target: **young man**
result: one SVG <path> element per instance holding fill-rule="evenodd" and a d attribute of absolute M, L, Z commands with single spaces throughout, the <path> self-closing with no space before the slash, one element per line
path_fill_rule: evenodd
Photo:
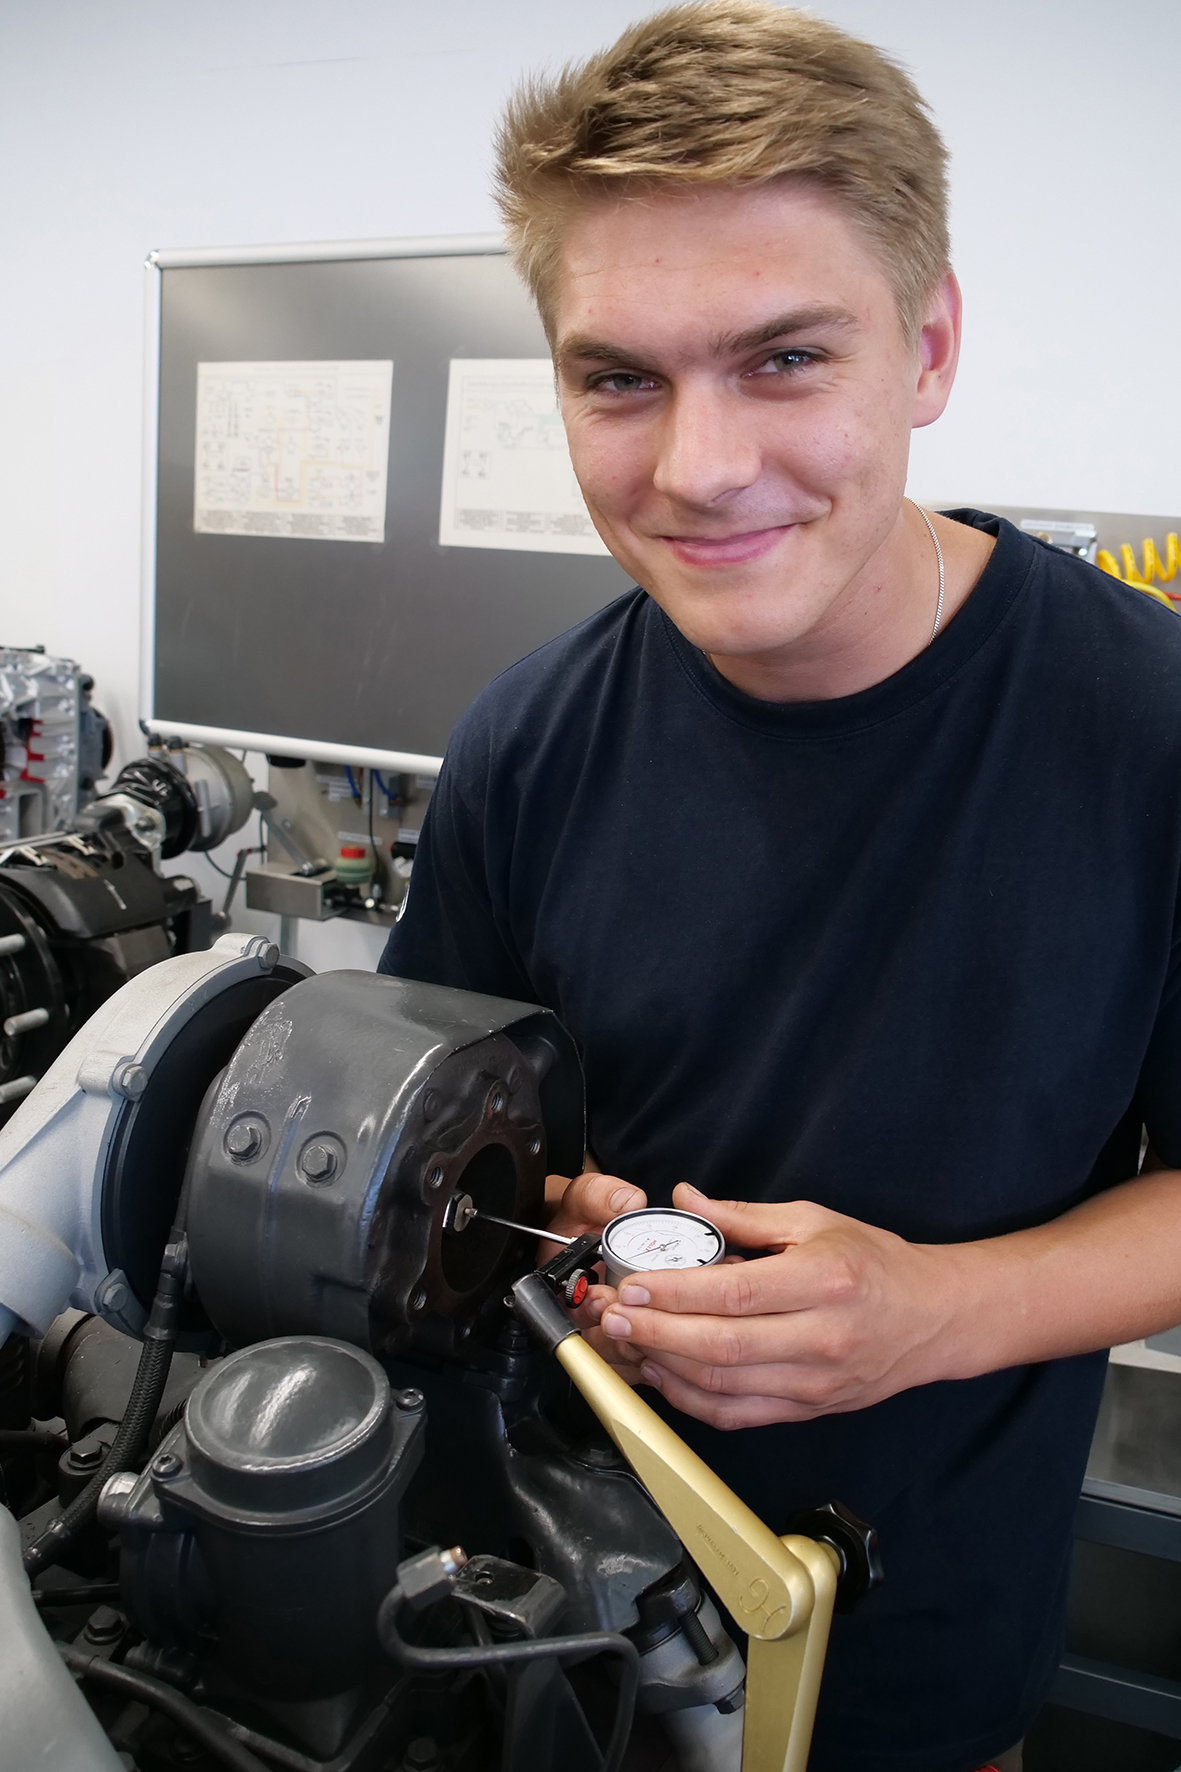
<path fill-rule="evenodd" d="M 818 20 L 768 5 L 722 0 L 653 17 L 585 66 L 528 89 L 511 106 L 500 141 L 500 190 L 510 241 L 550 334 L 574 466 L 598 531 L 640 588 L 505 673 L 454 733 L 385 970 L 550 1005 L 577 1037 L 584 1057 L 595 1172 L 564 1185 L 555 1227 L 573 1232 L 649 1200 L 703 1211 L 756 1260 L 599 1291 L 597 1342 L 634 1380 L 656 1387 L 678 1428 L 777 1531 L 794 1509 L 837 1497 L 877 1525 L 888 1579 L 834 1630 L 812 1762 L 818 1772 L 969 1772 L 992 1758 L 1011 1768 L 1058 1661 L 1073 1515 L 1110 1345 L 1181 1320 L 1181 1175 L 1137 1173 L 1142 1125 L 1164 1162 L 1181 1162 L 1181 998 L 1174 949 L 1181 868 L 1181 626 L 1158 604 L 976 512 L 930 517 L 904 499 L 909 430 L 939 417 L 952 387 L 960 334 L 960 293 L 948 265 L 943 147 L 912 84 L 886 57 Z"/>

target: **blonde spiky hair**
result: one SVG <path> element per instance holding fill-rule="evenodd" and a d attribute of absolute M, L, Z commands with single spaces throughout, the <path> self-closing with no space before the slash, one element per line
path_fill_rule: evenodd
<path fill-rule="evenodd" d="M 925 304 L 948 268 L 946 148 L 908 74 L 882 51 L 811 15 L 758 0 L 695 0 L 660 12 L 628 29 L 612 47 L 555 76 L 527 81 L 509 102 L 497 136 L 496 195 L 514 260 L 549 327 L 565 226 L 571 214 L 593 201 L 712 184 L 750 186 L 793 177 L 833 193 L 876 248 L 892 280 L 903 324 L 912 342 L 917 336 Z"/>

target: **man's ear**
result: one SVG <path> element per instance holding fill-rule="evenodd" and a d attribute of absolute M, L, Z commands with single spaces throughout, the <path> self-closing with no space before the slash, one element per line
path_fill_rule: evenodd
<path fill-rule="evenodd" d="M 959 357 L 962 329 L 962 293 L 954 273 L 949 271 L 930 299 L 918 340 L 917 367 L 913 428 L 919 428 L 935 421 L 945 409 L 954 380 Z"/>

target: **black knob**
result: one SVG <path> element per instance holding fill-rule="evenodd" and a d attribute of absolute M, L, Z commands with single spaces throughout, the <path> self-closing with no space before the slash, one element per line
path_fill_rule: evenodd
<path fill-rule="evenodd" d="M 788 1520 L 786 1531 L 829 1544 L 837 1551 L 841 1565 L 838 1575 L 835 1610 L 842 1613 L 850 1611 L 859 1599 L 881 1583 L 884 1578 L 876 1530 L 861 1520 L 839 1502 L 831 1501 L 822 1506 L 794 1513 Z"/>

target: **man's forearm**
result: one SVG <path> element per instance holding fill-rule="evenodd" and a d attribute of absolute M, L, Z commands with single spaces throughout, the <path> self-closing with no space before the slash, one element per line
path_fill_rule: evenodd
<path fill-rule="evenodd" d="M 948 1336 L 945 1351 L 947 1368 L 935 1376 L 952 1378 L 1104 1348 L 1141 1337 L 1181 1322 L 1181 1171 L 1163 1170 L 1110 1189 L 1044 1226 L 976 1243 L 947 1248 Z"/>

